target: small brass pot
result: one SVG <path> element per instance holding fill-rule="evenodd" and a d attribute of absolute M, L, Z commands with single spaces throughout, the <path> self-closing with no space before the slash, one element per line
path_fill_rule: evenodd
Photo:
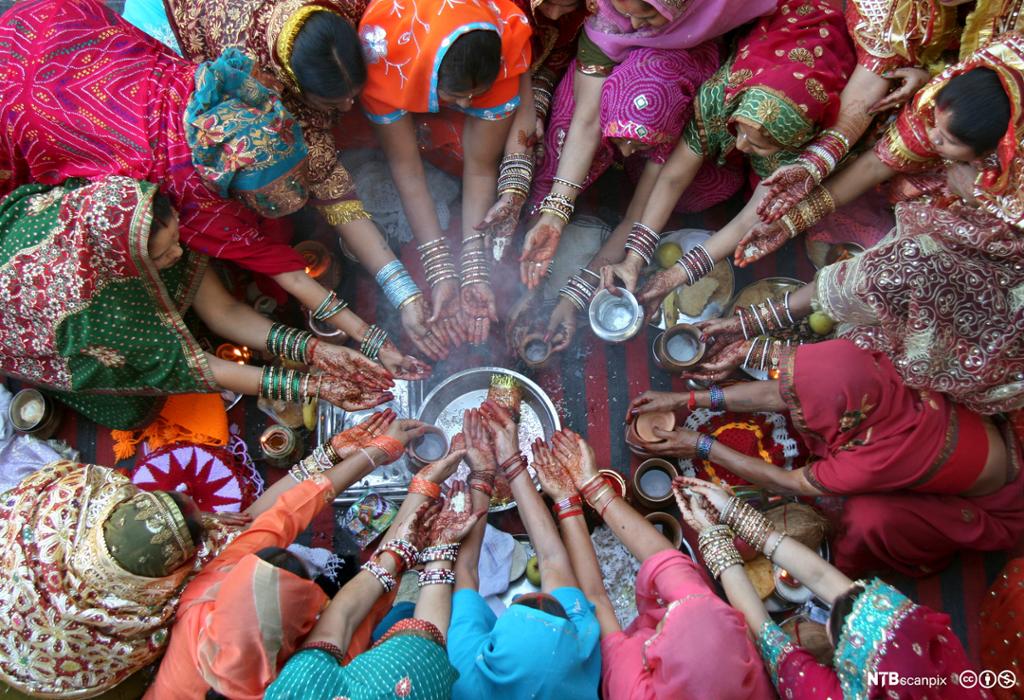
<path fill-rule="evenodd" d="M 678 468 L 673 463 L 661 458 L 650 458 L 641 463 L 634 473 L 631 485 L 633 496 L 637 503 L 648 509 L 656 510 L 664 508 L 674 502 L 671 484 L 672 480 L 679 475 Z"/>
<path fill-rule="evenodd" d="M 705 343 L 700 339 L 701 333 L 698 328 L 690 324 L 681 323 L 669 328 L 656 339 L 654 347 L 655 358 L 661 368 L 671 373 L 676 373 L 684 371 L 699 363 L 703 357 L 706 349 Z"/>

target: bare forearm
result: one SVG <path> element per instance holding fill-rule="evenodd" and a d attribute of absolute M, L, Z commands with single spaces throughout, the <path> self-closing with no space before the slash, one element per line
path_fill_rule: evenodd
<path fill-rule="evenodd" d="M 889 81 L 858 65 L 841 93 L 841 107 L 835 124 L 832 128 L 845 135 L 851 144 L 856 144 L 867 130 L 873 119 L 873 115 L 868 114 L 868 109 L 887 94 L 890 85 Z"/>
<path fill-rule="evenodd" d="M 571 561 L 574 573 L 585 596 L 595 607 L 595 613 L 600 624 L 602 637 L 621 630 L 603 582 L 603 578 L 595 551 L 588 532 L 585 519 L 580 515 L 560 520 L 560 528 L 565 545 Z"/>
<path fill-rule="evenodd" d="M 506 138 L 504 150 L 505 154 L 516 153 L 526 153 L 532 150 L 531 144 L 536 136 L 536 117 L 534 105 L 531 76 L 528 71 L 521 76 L 519 92 L 520 102 L 512 119 L 511 127 Z"/>
<path fill-rule="evenodd" d="M 740 412 L 775 411 L 785 410 L 787 406 L 779 393 L 779 383 L 776 379 L 766 381 L 744 382 L 734 384 L 723 389 L 725 407 L 729 410 Z M 711 408 L 711 398 L 710 391 L 694 391 L 695 402 L 698 407 Z M 687 397 L 679 405 L 686 405 Z"/>
<path fill-rule="evenodd" d="M 595 76 L 585 76 L 577 72 L 574 76 L 574 86 L 575 106 L 557 170 L 557 177 L 577 183 L 583 183 L 590 169 L 594 156 L 600 143 L 600 123 L 599 119 L 600 99 L 604 78 Z"/>
<path fill-rule="evenodd" d="M 336 227 L 339 236 L 344 242 L 349 251 L 358 259 L 360 263 L 370 274 L 374 274 L 388 263 L 394 261 L 396 257 L 377 227 L 370 219 L 360 219 Z"/>
<path fill-rule="evenodd" d="M 197 313 L 211 331 L 218 335 L 244 345 L 252 349 L 266 350 L 266 339 L 271 327 L 271 321 L 255 311 L 252 307 L 237 300 L 228 293 L 213 270 L 207 268 L 195 298 L 194 307 Z M 235 391 L 239 390 L 222 383 L 220 384 Z"/>
<path fill-rule="evenodd" d="M 387 125 L 375 125 L 375 131 L 387 158 L 392 177 L 398 190 L 404 211 L 417 240 L 422 243 L 437 239 L 443 235 L 437 216 L 434 203 L 427 187 L 423 164 L 416 141 L 411 115 L 405 115 L 397 122 Z"/>
<path fill-rule="evenodd" d="M 305 642 L 327 642 L 335 645 L 343 650 L 347 649 L 354 632 L 382 593 L 382 586 L 373 575 L 366 571 L 361 571 L 337 593 L 328 607 L 321 615 L 317 623 Z M 382 557 L 379 563 L 394 576 L 396 572 L 395 566 L 390 557 Z"/>
<path fill-rule="evenodd" d="M 639 220 L 656 231 L 661 231 L 668 221 L 680 197 L 693 180 L 703 163 L 703 158 L 692 150 L 682 138 L 662 168 L 648 198 L 647 204 Z"/>
<path fill-rule="evenodd" d="M 414 617 L 434 624 L 446 638 L 451 615 L 452 593 L 452 586 L 445 584 L 431 584 L 421 588 L 414 612 Z M 446 562 L 431 562 L 426 565 L 425 570 L 440 569 L 446 569 L 451 565 Z"/>
<path fill-rule="evenodd" d="M 498 164 L 509 128 L 512 124 L 512 118 L 496 121 L 489 121 L 467 116 L 463 129 L 464 164 L 463 175 L 462 220 L 464 239 L 477 234 L 475 226 L 480 223 L 495 200 Z"/>
<path fill-rule="evenodd" d="M 785 537 L 773 552 L 773 562 L 789 572 L 806 586 L 823 601 L 831 605 L 837 597 L 849 589 L 853 582 L 845 575 L 814 552 L 792 537 Z M 781 535 L 773 532 L 764 546 L 769 552 Z"/>
<path fill-rule="evenodd" d="M 360 451 L 336 465 L 322 474 L 331 481 L 335 497 L 361 478 L 373 468 L 368 458 Z M 268 488 L 245 512 L 255 517 L 269 509 L 277 500 L 280 495 L 296 486 L 298 482 L 289 475 L 281 478 Z M 376 447 L 367 448 L 367 453 L 377 461 L 382 461 L 383 453 Z"/>
<path fill-rule="evenodd" d="M 609 528 L 629 551 L 641 562 L 662 551 L 674 549 L 672 543 L 623 499 L 616 495 L 604 510 L 603 519 Z"/>
<path fill-rule="evenodd" d="M 744 616 L 749 630 L 756 636 L 762 626 L 770 617 L 760 597 L 757 593 L 749 579 L 742 565 L 737 564 L 727 568 L 721 573 L 720 580 L 729 602 L 732 606 Z"/>
<path fill-rule="evenodd" d="M 477 590 L 479 586 L 479 576 L 478 572 L 480 552 L 486 526 L 486 518 L 480 518 L 463 540 L 455 567 L 456 575 L 456 590 L 467 589 Z M 473 511 L 486 510 L 489 506 L 490 497 L 476 489 L 470 489 Z"/>
<path fill-rule="evenodd" d="M 562 585 L 576 585 L 575 578 L 572 574 L 571 563 L 556 526 L 541 497 L 530 478 L 526 469 L 510 483 L 522 521 L 537 555 L 542 574 L 542 583 L 546 591 Z"/>
<path fill-rule="evenodd" d="M 272 277 L 282 288 L 308 309 L 316 309 L 325 298 L 329 291 L 318 282 L 310 277 L 306 272 L 301 270 L 276 275 Z M 343 331 L 357 341 L 361 340 L 367 327 L 366 323 L 348 308 L 328 318 L 327 323 Z"/>
<path fill-rule="evenodd" d="M 803 475 L 803 469 L 788 471 L 757 458 L 748 456 L 716 441 L 713 445 L 710 454 L 711 461 L 724 467 L 737 476 L 772 492 L 784 495 L 821 495 L 820 491 L 812 486 Z"/>
<path fill-rule="evenodd" d="M 879 159 L 876 153 L 872 150 L 862 154 L 849 166 L 827 180 L 824 184 L 830 193 L 835 203 L 836 208 L 848 204 L 873 187 L 891 178 L 896 173 Z"/>

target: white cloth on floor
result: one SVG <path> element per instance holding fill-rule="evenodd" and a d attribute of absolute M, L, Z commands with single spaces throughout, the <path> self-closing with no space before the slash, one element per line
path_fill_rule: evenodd
<path fill-rule="evenodd" d="M 489 596 L 503 593 L 509 588 L 509 578 L 515 541 L 512 536 L 487 524 L 481 549 L 478 571 L 480 595 L 485 598 Z"/>

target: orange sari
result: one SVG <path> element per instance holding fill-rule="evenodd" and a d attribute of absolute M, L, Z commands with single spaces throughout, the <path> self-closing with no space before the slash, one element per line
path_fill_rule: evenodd
<path fill-rule="evenodd" d="M 488 120 L 499 120 L 510 116 L 519 104 L 519 76 L 528 71 L 531 65 L 530 26 L 525 15 L 510 0 L 491 0 L 485 4 L 467 0 L 409 0 L 401 13 L 395 12 L 393 0 L 373 0 L 360 21 L 359 35 L 367 65 L 367 82 L 361 97 L 364 110 L 370 120 L 379 124 L 391 124 L 408 113 L 436 113 L 441 109 L 438 94 L 438 71 L 449 46 L 462 35 L 473 30 L 491 30 L 501 35 L 502 59 L 498 78 L 488 91 L 474 98 L 470 107 L 460 110 L 471 116 Z"/>

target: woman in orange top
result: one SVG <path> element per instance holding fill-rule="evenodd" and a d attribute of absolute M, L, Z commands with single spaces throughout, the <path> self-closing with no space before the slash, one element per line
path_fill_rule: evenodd
<path fill-rule="evenodd" d="M 443 319 L 450 338 L 481 344 L 488 335 L 490 322 L 497 321 L 484 236 L 475 229 L 495 199 L 497 168 L 513 123 L 524 120 L 523 131 L 532 131 L 534 116 L 529 76 L 531 56 L 529 24 L 525 15 L 508 0 L 481 3 L 462 0 L 412 0 L 395 13 L 393 0 L 373 0 L 362 17 L 359 33 L 367 63 L 367 83 L 360 99 L 384 149 L 407 216 L 419 244 L 436 311 L 428 323 Z M 462 249 L 460 275 L 456 270 L 426 185 L 412 114 L 439 112 L 442 106 L 465 113 L 463 166 Z"/>

